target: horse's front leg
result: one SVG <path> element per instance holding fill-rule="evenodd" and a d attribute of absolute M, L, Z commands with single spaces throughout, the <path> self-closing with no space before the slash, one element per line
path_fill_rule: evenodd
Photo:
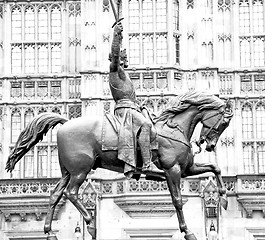
<path fill-rule="evenodd" d="M 183 175 L 185 176 L 183 177 L 197 175 L 208 172 L 211 172 L 215 174 L 219 190 L 220 197 L 221 196 L 223 196 L 221 203 L 224 208 L 227 209 L 226 191 L 226 187 L 225 186 L 221 175 L 221 171 L 219 167 L 215 164 L 209 163 L 193 163 L 193 164 L 189 169 L 188 167 Z"/>
<path fill-rule="evenodd" d="M 166 176 L 167 182 L 171 196 L 172 200 L 172 202 L 176 210 L 177 215 L 179 223 L 180 231 L 185 233 L 185 239 L 188 240 L 197 240 L 194 234 L 189 230 L 188 230 L 187 226 L 185 222 L 183 211 L 183 204 L 182 200 L 180 184 L 181 178 L 181 173 L 180 166 L 176 165 L 171 168 L 172 169 L 166 170 Z"/>

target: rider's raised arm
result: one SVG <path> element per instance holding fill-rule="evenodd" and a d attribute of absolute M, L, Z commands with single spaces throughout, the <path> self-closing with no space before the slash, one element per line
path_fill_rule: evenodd
<path fill-rule="evenodd" d="M 111 47 L 111 60 L 110 71 L 113 72 L 117 71 L 120 64 L 120 52 L 122 40 L 122 34 L 123 28 L 121 23 L 119 23 L 115 25 L 114 30 L 113 39 Z"/>

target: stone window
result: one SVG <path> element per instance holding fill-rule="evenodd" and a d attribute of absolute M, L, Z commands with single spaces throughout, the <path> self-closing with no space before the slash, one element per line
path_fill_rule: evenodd
<path fill-rule="evenodd" d="M 168 42 L 167 35 L 168 27 L 167 18 L 168 8 L 166 0 L 135 0 L 129 1 L 128 5 L 129 9 L 129 65 L 136 65 L 143 64 L 147 66 L 157 64 L 168 64 Z M 176 19 L 179 16 L 175 15 L 174 17 L 176 26 L 176 29 L 178 23 Z"/>
<path fill-rule="evenodd" d="M 11 72 L 14 74 L 19 74 L 23 73 L 27 74 L 42 73 L 59 73 L 62 71 L 61 66 L 61 47 L 62 41 L 61 32 L 62 26 L 61 5 L 60 4 L 35 4 L 33 5 L 29 4 L 25 7 L 20 4 L 16 4 L 11 10 L 11 33 L 12 37 L 11 46 L 11 65 L 12 67 Z"/>
<path fill-rule="evenodd" d="M 31 150 L 24 156 L 24 177 L 26 178 L 30 178 L 34 177 L 34 152 L 35 151 Z"/>
<path fill-rule="evenodd" d="M 40 178 L 44 177 L 48 177 L 48 151 L 47 147 L 37 147 L 37 176 Z"/>
<path fill-rule="evenodd" d="M 19 135 L 21 131 L 21 113 L 19 109 L 16 108 L 12 110 L 11 117 L 11 142 L 16 142 Z"/>
<path fill-rule="evenodd" d="M 251 102 L 248 101 L 243 104 L 242 109 L 242 143 L 243 155 L 244 173 L 246 174 L 261 173 L 265 173 L 265 125 L 264 121 L 265 115 L 265 104 L 263 101 Z"/>
<path fill-rule="evenodd" d="M 50 173 L 51 177 L 60 177 L 61 175 L 60 167 L 59 165 L 58 154 L 58 150 L 57 146 L 53 146 L 52 148 L 51 146 L 51 160 Z"/>
<path fill-rule="evenodd" d="M 264 94 L 265 90 L 265 74 L 245 74 L 247 75 L 242 75 L 240 76 L 241 88 L 241 93 L 247 94 L 247 95 L 252 93 L 259 94 Z"/>
<path fill-rule="evenodd" d="M 241 67 L 259 67 L 264 66 L 265 62 L 265 54 L 264 50 L 265 46 L 264 25 L 264 0 L 252 0 L 254 1 L 246 0 L 239 0 L 239 31 L 240 37 L 239 35 L 240 51 L 240 63 Z"/>

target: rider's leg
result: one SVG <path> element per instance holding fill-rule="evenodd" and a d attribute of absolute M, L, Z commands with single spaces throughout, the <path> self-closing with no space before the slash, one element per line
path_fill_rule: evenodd
<path fill-rule="evenodd" d="M 151 156 L 150 139 L 150 134 L 152 125 L 148 122 L 144 122 L 140 130 L 138 141 L 140 147 L 143 163 L 143 170 L 149 168 L 151 164 L 151 160 L 152 154 Z"/>
<path fill-rule="evenodd" d="M 152 154 L 150 141 L 150 137 L 152 125 L 149 121 L 145 121 L 147 122 L 144 122 L 141 128 L 138 141 L 140 147 L 143 163 L 142 169 L 143 173 L 148 174 L 158 174 L 160 175 L 165 173 L 163 171 L 158 169 L 156 165 L 152 162 Z"/>

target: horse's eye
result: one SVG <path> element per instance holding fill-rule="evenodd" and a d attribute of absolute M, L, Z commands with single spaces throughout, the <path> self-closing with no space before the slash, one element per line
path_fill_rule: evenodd
<path fill-rule="evenodd" d="M 227 126 L 228 124 L 227 120 L 226 122 L 225 120 L 222 124 L 223 126 Z"/>

